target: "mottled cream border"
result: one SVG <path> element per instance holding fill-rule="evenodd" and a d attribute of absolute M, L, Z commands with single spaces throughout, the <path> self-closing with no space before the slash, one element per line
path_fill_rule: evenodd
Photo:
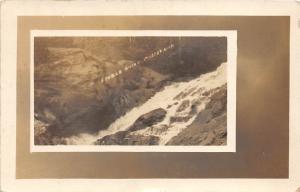
<path fill-rule="evenodd" d="M 194 1 L 190 0 L 184 1 L 84 1 L 65 2 L 45 1 L 12 1 L 2 1 L 1 14 L 1 190 L 10 192 L 15 191 L 28 191 L 32 192 L 47 191 L 140 191 L 150 192 L 181 191 L 242 191 L 283 192 L 281 191 L 294 192 L 300 185 L 300 110 L 300 68 L 298 65 L 300 62 L 300 30 L 298 25 L 300 17 L 300 5 L 296 1 L 288 0 L 260 1 L 256 0 L 250 1 L 222 1 L 212 0 Z M 17 17 L 23 15 L 287 15 L 291 16 L 290 29 L 291 33 L 290 44 L 290 134 L 289 179 L 124 179 L 120 180 L 114 179 L 32 179 L 24 179 L 16 180 L 16 143 L 15 141 L 16 135 L 16 57 Z"/>

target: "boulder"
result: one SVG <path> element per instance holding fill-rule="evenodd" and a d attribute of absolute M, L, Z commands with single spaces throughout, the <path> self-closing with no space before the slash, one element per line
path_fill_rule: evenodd
<path fill-rule="evenodd" d="M 227 89 L 226 84 L 223 86 L 210 91 L 211 97 L 210 101 L 207 104 L 204 110 L 199 113 L 193 123 L 177 135 L 172 138 L 168 141 L 167 145 L 226 145 L 227 141 Z M 175 118 L 177 119 L 171 118 L 173 121 L 181 119 Z"/>
<path fill-rule="evenodd" d="M 181 112 L 188 108 L 190 104 L 190 101 L 189 100 L 186 100 L 182 101 L 182 102 L 177 109 L 177 112 Z"/>
<path fill-rule="evenodd" d="M 191 119 L 192 116 L 190 115 L 186 115 L 188 116 L 172 116 L 170 119 L 170 123 L 182 122 L 186 122 L 190 119 Z"/>
<path fill-rule="evenodd" d="M 166 115 L 167 111 L 161 108 L 159 108 L 154 110 L 153 110 L 139 117 L 134 123 L 128 130 L 131 131 L 135 131 L 140 130 L 145 128 L 156 124 L 159 122 L 163 121 Z"/>
<path fill-rule="evenodd" d="M 95 143 L 95 145 L 158 145 L 159 139 L 159 137 L 150 135 L 151 136 L 137 135 L 129 135 L 131 134 L 127 131 L 121 131 L 111 135 L 108 135 L 102 138 L 97 140 Z"/>

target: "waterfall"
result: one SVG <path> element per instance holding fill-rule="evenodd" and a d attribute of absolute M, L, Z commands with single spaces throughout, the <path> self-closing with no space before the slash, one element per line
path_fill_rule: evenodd
<path fill-rule="evenodd" d="M 187 82 L 175 82 L 170 85 L 164 87 L 164 89 L 158 92 L 143 104 L 130 110 L 123 116 L 117 119 L 105 130 L 101 130 L 96 135 L 86 134 L 82 134 L 68 138 L 66 140 L 68 144 L 79 145 L 89 145 L 102 137 L 122 131 L 127 130 L 140 116 L 158 108 L 164 108 L 167 112 L 166 116 L 163 121 L 150 127 L 140 130 L 132 132 L 131 134 L 142 135 L 152 135 L 160 137 L 160 145 L 164 145 L 173 137 L 177 135 L 194 121 L 196 117 L 205 107 L 209 101 L 213 90 L 227 83 L 226 71 L 227 72 L 227 63 L 222 63 L 216 70 L 199 76 Z M 186 118 L 186 121 L 178 122 L 173 122 L 171 118 Z M 183 106 L 183 103 L 196 107 L 188 107 L 178 110 L 179 106 Z"/>

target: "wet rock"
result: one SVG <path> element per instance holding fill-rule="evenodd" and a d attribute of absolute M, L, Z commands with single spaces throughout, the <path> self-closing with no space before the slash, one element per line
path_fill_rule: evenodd
<path fill-rule="evenodd" d="M 201 94 L 204 96 L 209 96 L 211 93 L 211 91 L 206 91 Z"/>
<path fill-rule="evenodd" d="M 197 113 L 197 106 L 199 106 L 195 103 L 196 104 L 192 104 L 191 107 L 190 115 L 193 115 Z M 200 104 L 200 103 L 199 102 L 199 104 Z"/>
<path fill-rule="evenodd" d="M 159 139 L 159 137 L 150 135 L 151 136 L 135 135 L 130 135 L 124 139 L 124 144 L 129 145 L 158 145 Z"/>
<path fill-rule="evenodd" d="M 204 145 L 209 145 L 213 144 L 213 143 L 215 139 L 215 134 L 213 132 L 209 132 L 206 137 L 204 141 L 201 142 L 203 146 Z"/>
<path fill-rule="evenodd" d="M 130 135 L 128 131 L 121 131 L 117 133 L 112 135 L 109 135 L 97 140 L 95 143 L 95 145 L 158 145 L 159 139 L 159 137 L 150 135 L 151 136 L 137 135 Z"/>
<path fill-rule="evenodd" d="M 187 115 L 189 116 L 173 116 L 170 118 L 170 122 L 171 124 L 177 122 L 186 122 L 193 116 Z"/>
<path fill-rule="evenodd" d="M 161 88 L 155 86 L 165 79 L 165 76 L 148 68 L 142 68 L 129 71 L 106 83 L 101 83 L 100 80 L 103 76 L 116 71 L 133 61 L 129 60 L 125 62 L 116 63 L 105 55 L 100 55 L 96 56 L 82 49 L 64 48 L 52 48 L 46 51 L 50 58 L 45 61 L 47 63 L 35 63 L 35 111 L 38 115 L 40 120 L 50 125 L 53 129 L 47 129 L 49 137 L 59 136 L 66 137 L 83 133 L 96 133 L 100 130 L 106 129 L 112 122 L 134 107 L 141 105 L 156 93 Z M 41 62 L 45 60 L 37 60 Z"/>
<path fill-rule="evenodd" d="M 35 113 L 40 114 L 40 120 L 51 125 L 45 130 L 41 129 L 40 139 L 42 143 L 53 144 L 63 142 L 59 137 L 68 137 L 84 133 L 93 134 L 105 129 L 113 122 L 131 109 L 144 103 L 163 87 L 177 81 L 188 81 L 201 74 L 215 70 L 220 63 L 226 61 L 226 38 L 215 38 L 208 40 L 200 38 L 199 43 L 195 43 L 195 38 L 186 42 L 186 51 L 180 53 L 181 59 L 185 60 L 184 64 L 177 63 L 179 54 L 176 50 L 158 58 L 153 62 L 149 61 L 146 65 L 141 65 L 105 83 L 101 83 L 101 79 L 105 76 L 115 72 L 133 62 L 139 60 L 150 52 L 169 43 L 169 39 L 164 38 L 152 41 L 142 38 L 131 47 L 126 38 L 117 39 L 79 38 L 38 38 L 35 47 L 35 65 L 34 69 L 35 77 L 34 85 L 35 89 Z M 143 128 L 163 120 L 165 115 L 152 116 L 154 117 L 139 120 L 133 130 Z M 189 90 L 180 96 L 184 96 L 194 90 Z M 218 47 L 217 52 L 222 54 L 216 54 L 216 47 Z"/>
<path fill-rule="evenodd" d="M 189 95 L 194 91 L 195 91 L 196 88 L 194 87 L 195 88 L 191 88 L 180 93 L 172 99 L 177 100 L 183 99 Z"/>
<path fill-rule="evenodd" d="M 95 143 L 97 145 L 122 145 L 120 144 L 124 143 L 124 139 L 128 133 L 127 131 L 120 131 L 116 133 L 111 135 L 108 135 L 102 138 L 97 140 Z"/>
<path fill-rule="evenodd" d="M 164 117 L 165 118 L 167 111 L 161 108 L 160 108 L 153 110 L 139 117 L 135 122 L 128 130 L 131 131 L 135 131 L 146 128 L 147 127 L 154 125 L 159 122 L 163 121 Z"/>
<path fill-rule="evenodd" d="M 34 120 L 34 136 L 38 136 L 46 132 L 48 126 L 49 125 L 39 120 L 35 119 Z"/>
<path fill-rule="evenodd" d="M 184 100 L 179 106 L 177 109 L 177 112 L 181 112 L 188 108 L 190 104 L 190 101 L 188 100 Z"/>
<path fill-rule="evenodd" d="M 154 128 L 155 127 L 150 127 L 149 130 L 150 134 L 155 135 L 159 135 L 165 132 L 169 129 L 169 125 L 164 124 L 162 125 L 157 126 Z"/>
<path fill-rule="evenodd" d="M 208 104 L 207 103 L 206 109 L 211 109 L 213 116 L 218 116 L 223 111 L 227 109 L 227 91 L 226 86 L 222 86 L 220 89 L 213 94 L 212 93 L 211 100 Z"/>
<path fill-rule="evenodd" d="M 193 96 L 197 94 L 200 95 L 204 89 L 202 86 L 201 88 L 200 88 L 192 93 L 191 96 Z"/>
<path fill-rule="evenodd" d="M 132 131 L 133 132 L 150 127 L 160 122 L 165 118 L 167 111 L 161 108 L 158 108 L 140 116 L 134 123 L 134 124 L 125 131 L 120 131 L 114 134 L 108 135 L 102 138 L 97 140 L 95 143 L 97 145 L 157 145 L 159 142 L 159 137 L 151 135 L 132 134 Z M 160 130 L 161 131 L 165 131 L 166 127 L 167 126 L 162 126 Z"/>
<path fill-rule="evenodd" d="M 190 125 L 176 136 L 172 138 L 166 145 L 226 145 L 227 141 L 227 97 L 227 89 L 226 85 L 223 86 L 212 91 L 211 99 L 206 106 L 204 110 L 199 113 L 193 123 Z"/>

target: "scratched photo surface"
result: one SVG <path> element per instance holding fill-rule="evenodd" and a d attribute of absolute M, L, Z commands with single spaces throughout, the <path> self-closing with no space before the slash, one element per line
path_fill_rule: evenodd
<path fill-rule="evenodd" d="M 34 145 L 41 145 L 226 145 L 227 141 L 227 79 L 226 75 L 227 67 L 227 38 L 223 37 L 136 37 L 34 37 Z"/>

